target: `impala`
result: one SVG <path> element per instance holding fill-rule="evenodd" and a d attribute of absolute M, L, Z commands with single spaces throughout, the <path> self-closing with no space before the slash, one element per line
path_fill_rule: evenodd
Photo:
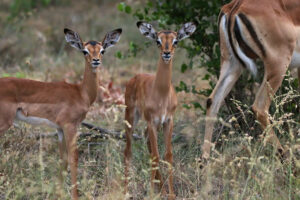
<path fill-rule="evenodd" d="M 154 188 L 154 179 L 160 180 L 160 187 L 165 194 L 162 178 L 157 168 L 159 163 L 159 155 L 157 141 L 157 131 L 162 125 L 166 148 L 165 159 L 170 164 L 168 180 L 169 195 L 169 199 L 174 199 L 175 197 L 173 186 L 172 166 L 173 158 L 171 141 L 173 126 L 173 117 L 177 104 L 177 99 L 176 94 L 171 82 L 172 76 L 172 64 L 175 50 L 178 42 L 183 39 L 188 37 L 195 31 L 196 27 L 193 23 L 187 23 L 183 25 L 181 29 L 177 32 L 167 30 L 158 32 L 155 31 L 151 24 L 143 22 L 138 22 L 137 25 L 141 33 L 148 38 L 155 41 L 160 49 L 160 53 L 156 75 L 144 74 L 139 74 L 134 77 L 127 83 L 125 95 L 125 105 L 126 103 L 125 120 L 130 124 L 126 126 L 126 145 L 124 153 L 125 157 L 125 192 L 127 192 L 129 166 L 132 155 L 131 146 L 132 134 L 134 127 L 138 121 L 140 116 L 146 120 L 147 124 L 146 132 L 148 149 L 151 155 L 152 162 L 151 181 L 151 188 Z"/>
<path fill-rule="evenodd" d="M 77 168 L 78 164 L 77 139 L 77 127 L 85 117 L 87 112 L 97 96 L 98 82 L 98 69 L 101 64 L 103 55 L 106 49 L 117 43 L 120 37 L 122 30 L 118 29 L 107 33 L 102 42 L 93 41 L 83 42 L 78 33 L 68 29 L 64 29 L 65 37 L 66 41 L 73 47 L 80 51 L 84 54 L 85 62 L 85 70 L 83 80 L 81 84 L 71 84 L 64 82 L 43 82 L 25 79 L 9 78 L 0 78 L 0 134 L 3 134 L 13 123 L 15 119 L 24 121 L 36 125 L 47 125 L 57 129 L 58 133 L 60 156 L 62 163 L 62 170 L 66 170 L 69 162 L 71 174 L 71 179 L 72 187 L 71 192 L 72 199 L 78 199 L 77 186 Z"/>
<path fill-rule="evenodd" d="M 281 85 L 282 81 L 287 70 L 288 66 L 298 68 L 298 77 L 300 77 L 300 0 L 233 0 L 232 2 L 222 7 L 219 17 L 219 31 L 221 55 L 221 71 L 219 79 L 212 93 L 207 101 L 207 108 L 204 144 L 202 148 L 203 152 L 203 158 L 208 158 L 210 154 L 211 141 L 213 130 L 214 122 L 211 118 L 215 118 L 221 105 L 221 103 L 228 94 L 241 74 L 243 68 L 247 68 L 254 76 L 257 72 L 257 68 L 255 64 L 255 59 L 262 60 L 264 67 L 264 76 L 263 81 L 256 95 L 252 108 L 263 129 L 270 125 L 270 121 L 268 117 L 268 112 L 273 96 Z M 267 142 L 271 142 L 278 150 L 281 154 L 283 149 L 277 137 L 272 129 L 269 129 Z"/>

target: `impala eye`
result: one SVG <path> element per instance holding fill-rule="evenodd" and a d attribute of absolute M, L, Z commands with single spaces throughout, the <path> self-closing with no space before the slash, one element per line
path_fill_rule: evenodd
<path fill-rule="evenodd" d="M 173 43 L 174 46 L 175 44 L 175 47 L 178 43 L 178 41 L 176 39 Z"/>
<path fill-rule="evenodd" d="M 105 52 L 105 50 L 101 50 L 100 53 L 101 54 L 103 55 Z"/>
<path fill-rule="evenodd" d="M 156 42 L 158 46 L 161 46 L 161 43 L 158 39 Z"/>
<path fill-rule="evenodd" d="M 86 50 L 82 50 L 82 51 L 85 56 L 88 55 L 89 52 Z"/>

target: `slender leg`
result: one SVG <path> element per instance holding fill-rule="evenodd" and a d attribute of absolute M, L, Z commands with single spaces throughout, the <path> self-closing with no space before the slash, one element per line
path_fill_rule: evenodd
<path fill-rule="evenodd" d="M 65 135 L 66 144 L 68 155 L 68 162 L 70 167 L 71 173 L 71 179 L 72 187 L 71 191 L 72 197 L 73 200 L 77 200 L 78 199 L 77 182 L 77 178 L 78 160 L 77 141 L 77 130 L 76 125 L 72 124 L 65 124 L 63 127 L 63 131 Z"/>
<path fill-rule="evenodd" d="M 163 127 L 164 137 L 166 149 L 165 155 L 165 159 L 169 164 L 169 174 L 168 181 L 169 195 L 168 199 L 171 200 L 175 199 L 176 197 L 174 192 L 173 183 L 173 159 L 172 146 L 171 139 L 172 141 L 173 125 L 173 119 L 170 119 L 169 121 L 165 123 Z"/>
<path fill-rule="evenodd" d="M 132 136 L 134 123 L 134 109 L 130 107 L 127 107 L 125 113 L 125 120 L 130 124 L 130 128 L 127 124 L 126 127 L 126 146 L 124 152 L 125 171 L 125 186 L 124 193 L 126 194 L 128 191 L 128 185 L 130 162 L 131 162 L 132 154 L 131 146 Z"/>
<path fill-rule="evenodd" d="M 203 153 L 202 157 L 206 159 L 210 156 L 211 141 L 216 117 L 222 102 L 231 90 L 235 83 L 237 81 L 241 74 L 242 69 L 238 62 L 237 62 L 233 57 L 231 61 L 227 60 L 222 62 L 221 70 L 221 74 L 216 86 L 207 101 L 207 110 L 206 117 L 205 132 L 204 143 L 202 147 L 202 151 Z"/>
<path fill-rule="evenodd" d="M 151 151 L 152 168 L 151 175 L 151 187 L 154 191 L 155 185 L 155 178 L 157 177 L 160 182 L 160 188 L 161 188 L 163 193 L 165 193 L 164 189 L 162 188 L 163 184 L 162 178 L 158 170 L 159 164 L 159 154 L 157 140 L 157 127 L 150 122 L 149 121 L 147 126 L 149 141 L 150 141 Z"/>
<path fill-rule="evenodd" d="M 266 72 L 262 83 L 260 88 L 257 94 L 256 95 L 255 101 L 252 108 L 255 114 L 263 129 L 266 129 L 269 124 L 270 126 L 270 121 L 268 117 L 268 112 L 272 99 L 272 98 L 280 86 L 284 77 L 288 64 L 280 62 L 280 60 L 273 60 L 275 61 L 265 64 L 265 66 Z M 275 134 L 273 129 L 271 129 L 268 133 L 268 135 L 269 135 L 265 141 L 270 142 L 278 148 L 281 152 L 283 151 L 283 147 L 281 146 L 280 142 Z M 274 69 L 274 66 L 278 67 Z M 272 70 L 268 70 L 266 69 L 272 69 Z M 273 65 L 273 69 L 271 67 Z"/>
<path fill-rule="evenodd" d="M 60 173 L 60 180 L 62 184 L 64 179 L 63 174 L 63 172 L 67 171 L 68 158 L 66 146 L 66 143 L 63 131 L 62 129 L 58 129 L 58 142 L 60 157 L 61 166 Z"/>

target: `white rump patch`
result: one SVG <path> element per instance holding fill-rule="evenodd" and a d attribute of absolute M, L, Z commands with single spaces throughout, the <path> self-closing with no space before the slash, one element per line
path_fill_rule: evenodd
<path fill-rule="evenodd" d="M 293 53 L 290 65 L 288 66 L 291 68 L 300 68 L 300 52 L 297 52 L 296 49 Z"/>
<path fill-rule="evenodd" d="M 18 109 L 16 113 L 16 120 L 24 121 L 24 122 L 34 125 L 44 125 L 54 128 L 58 129 L 59 127 L 58 125 L 47 119 L 43 118 L 36 117 L 32 116 L 25 116 L 22 111 Z"/>

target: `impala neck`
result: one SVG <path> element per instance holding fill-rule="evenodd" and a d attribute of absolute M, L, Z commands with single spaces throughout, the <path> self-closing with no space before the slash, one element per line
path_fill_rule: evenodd
<path fill-rule="evenodd" d="M 88 62 L 86 61 L 85 65 L 85 69 L 83 81 L 82 80 L 81 87 L 82 93 L 85 98 L 88 98 L 87 101 L 90 106 L 95 100 L 97 96 L 98 84 L 98 71 L 94 72 L 93 72 L 92 68 Z"/>
<path fill-rule="evenodd" d="M 164 62 L 161 55 L 158 64 L 158 66 L 155 79 L 154 84 L 155 91 L 157 91 L 161 94 L 159 95 L 167 95 L 169 92 L 171 86 L 172 74 L 172 59 L 167 63 Z"/>

